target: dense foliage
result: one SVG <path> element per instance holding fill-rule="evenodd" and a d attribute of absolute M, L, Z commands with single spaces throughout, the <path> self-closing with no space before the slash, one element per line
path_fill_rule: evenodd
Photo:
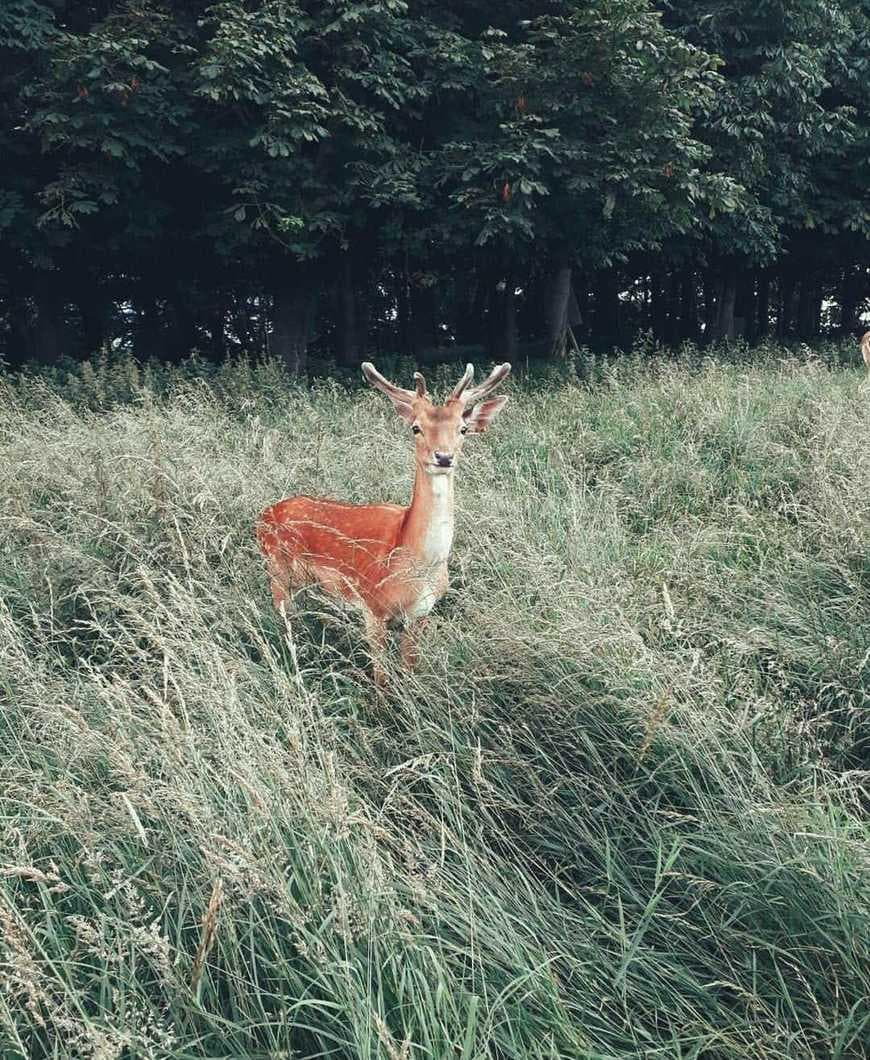
<path fill-rule="evenodd" d="M 492 432 L 466 447 L 458 474 L 453 589 L 435 610 L 418 674 L 394 673 L 388 701 L 374 697 L 359 622 L 315 595 L 301 596 L 287 626 L 274 612 L 251 527 L 258 510 L 289 491 L 404 502 L 411 477 L 408 434 L 377 394 L 328 382 L 296 387 L 275 364 L 228 363 L 209 371 L 99 359 L 68 373 L 0 377 L 0 775 L 0 1052 L 5 1060 L 174 1060 L 332 1057 L 336 1060 L 865 1060 L 870 1023 L 870 791 L 869 462 L 867 385 L 853 368 L 771 347 L 741 364 L 732 346 L 725 360 L 687 348 L 678 362 L 637 355 L 534 383 L 512 381 L 512 400 Z M 428 380 L 442 393 L 453 368 Z"/>
<path fill-rule="evenodd" d="M 870 294 L 868 239 L 870 228 L 870 3 L 857 0 L 349 0 L 4 0 L 0 14 L 0 343 L 8 359 L 93 353 L 108 336 L 122 336 L 142 355 L 269 348 L 298 369 L 312 352 L 352 366 L 367 348 L 424 354 L 438 347 L 473 346 L 511 357 L 520 341 L 529 353 L 560 348 L 569 322 L 579 340 L 608 346 L 645 327 L 663 341 L 765 334 L 812 336 L 825 327 L 852 333 Z"/>

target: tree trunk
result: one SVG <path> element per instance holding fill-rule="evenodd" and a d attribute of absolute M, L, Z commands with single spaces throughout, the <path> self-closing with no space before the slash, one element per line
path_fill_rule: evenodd
<path fill-rule="evenodd" d="M 695 271 L 689 268 L 683 270 L 681 282 L 680 305 L 680 323 L 679 338 L 694 342 L 699 341 L 700 333 L 698 314 L 697 285 Z"/>
<path fill-rule="evenodd" d="M 9 363 L 14 365 L 26 362 L 32 354 L 32 336 L 31 332 L 32 310 L 28 300 L 22 293 L 13 291 L 8 297 L 5 308 L 10 327 L 9 345 L 8 349 Z"/>
<path fill-rule="evenodd" d="M 848 266 L 844 269 L 841 279 L 839 290 L 840 320 L 839 330 L 842 337 L 852 337 L 858 329 L 857 324 L 858 287 L 855 281 L 855 274 L 853 266 Z"/>
<path fill-rule="evenodd" d="M 680 316 L 679 318 L 681 278 L 677 269 L 673 269 L 670 275 L 668 297 L 668 317 L 665 341 L 669 346 L 674 346 L 679 342 L 680 332 Z"/>
<path fill-rule="evenodd" d="M 664 344 L 667 340 L 667 322 L 668 312 L 667 299 L 662 278 L 661 276 L 654 274 L 649 278 L 650 306 L 649 325 L 656 341 Z"/>
<path fill-rule="evenodd" d="M 54 363 L 67 352 L 68 333 L 64 313 L 64 305 L 59 274 L 52 270 L 37 274 L 34 292 L 34 300 L 37 312 L 32 338 L 32 355 L 36 361 L 47 364 Z"/>
<path fill-rule="evenodd" d="M 721 292 L 714 331 L 714 340 L 719 341 L 732 341 L 735 336 L 735 307 L 737 291 L 737 270 L 729 266 L 723 273 L 719 280 L 719 288 Z"/>
<path fill-rule="evenodd" d="M 515 359 L 517 347 L 515 281 L 510 273 L 498 283 L 490 303 L 489 354 L 493 359 L 501 361 Z"/>
<path fill-rule="evenodd" d="M 356 291 L 355 293 L 353 260 L 350 251 L 346 251 L 341 254 L 337 279 L 337 345 L 336 352 L 338 363 L 348 367 L 358 365 L 362 359 L 358 328 Z"/>
<path fill-rule="evenodd" d="M 572 266 L 562 258 L 549 276 L 546 290 L 544 311 L 545 323 L 545 348 L 548 356 L 564 356 L 569 301 L 571 290 Z"/>
<path fill-rule="evenodd" d="M 707 270 L 704 276 L 704 342 L 709 344 L 717 340 L 716 330 L 719 307 L 721 300 L 723 284 L 720 278 L 714 278 L 712 270 Z"/>
<path fill-rule="evenodd" d="M 766 337 L 769 331 L 770 323 L 770 278 L 767 270 L 762 270 L 758 277 L 756 311 L 756 324 L 755 337 L 760 340 Z"/>
<path fill-rule="evenodd" d="M 613 268 L 596 273 L 594 282 L 593 342 L 601 348 L 609 348 L 619 344 L 620 337 L 620 321 L 617 276 Z"/>
<path fill-rule="evenodd" d="M 226 356 L 226 341 L 224 305 L 222 301 L 211 306 L 209 314 L 208 325 L 212 351 L 215 356 L 222 359 Z"/>
<path fill-rule="evenodd" d="M 77 297 L 76 302 L 81 320 L 81 334 L 82 346 L 85 356 L 89 357 L 95 354 L 102 346 L 105 341 L 111 309 L 108 299 L 104 297 L 100 291 L 82 291 Z"/>
<path fill-rule="evenodd" d="M 793 329 L 794 309 L 794 300 L 796 281 L 794 274 L 790 270 L 780 273 L 780 305 L 777 329 L 777 336 L 781 339 L 785 338 L 791 334 Z"/>
<path fill-rule="evenodd" d="M 307 370 L 308 346 L 312 336 L 316 302 L 314 292 L 288 271 L 283 274 L 273 291 L 273 307 L 270 352 L 281 359 L 291 373 L 298 374 Z"/>
<path fill-rule="evenodd" d="M 578 314 L 578 318 L 575 324 L 570 324 L 576 338 L 580 339 L 584 342 L 588 341 L 589 331 L 589 325 L 591 317 L 589 284 L 585 274 L 581 273 L 573 279 L 572 287 L 575 295 Z"/>
<path fill-rule="evenodd" d="M 358 340 L 358 354 L 360 362 L 369 351 L 371 320 L 371 306 L 368 298 L 364 296 L 361 298 L 357 290 L 356 307 L 356 325 Z"/>
<path fill-rule="evenodd" d="M 818 335 L 820 326 L 821 302 L 821 293 L 815 277 L 805 277 L 800 284 L 798 307 L 798 329 L 800 337 L 807 342 Z"/>
<path fill-rule="evenodd" d="M 424 285 L 417 283 L 412 279 L 410 287 L 411 321 L 411 347 L 414 354 L 418 356 L 424 352 L 430 350 L 438 345 L 438 337 L 436 323 L 436 291 L 434 285 Z"/>
<path fill-rule="evenodd" d="M 503 331 L 501 359 L 512 362 L 516 360 L 518 338 L 516 304 L 516 288 L 514 279 L 509 275 L 503 301 Z"/>
<path fill-rule="evenodd" d="M 751 338 L 754 333 L 754 274 L 747 266 L 737 272 L 736 279 L 736 291 L 734 315 L 734 333 L 735 337 Z"/>
<path fill-rule="evenodd" d="M 163 342 L 163 331 L 161 317 L 156 296 L 153 292 L 148 290 L 146 282 L 141 280 L 134 304 L 138 318 L 134 338 L 134 348 L 137 355 L 143 359 L 158 358 L 164 355 Z"/>
<path fill-rule="evenodd" d="M 483 290 L 484 284 L 478 268 L 470 267 L 466 273 L 457 276 L 454 303 L 453 331 L 458 344 L 463 345 L 478 344 L 481 340 L 481 326 L 484 316 L 485 295 Z"/>
<path fill-rule="evenodd" d="M 397 336 L 399 349 L 404 356 L 412 352 L 412 327 L 410 294 L 408 277 L 405 268 L 395 271 L 395 282 L 398 332 Z"/>
<path fill-rule="evenodd" d="M 174 356 L 179 360 L 186 358 L 200 343 L 200 337 L 193 308 L 192 292 L 177 285 L 169 292 L 169 302 L 172 311 L 173 329 L 171 337 Z"/>

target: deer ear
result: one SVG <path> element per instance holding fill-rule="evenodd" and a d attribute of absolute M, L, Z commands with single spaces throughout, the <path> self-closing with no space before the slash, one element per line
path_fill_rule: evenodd
<path fill-rule="evenodd" d="M 397 398 L 391 396 L 390 399 L 398 415 L 409 425 L 413 424 L 416 417 L 412 406 L 408 403 Z"/>
<path fill-rule="evenodd" d="M 409 425 L 413 424 L 416 418 L 414 410 L 411 404 L 401 396 L 392 394 L 386 391 L 383 391 L 390 401 L 398 415 Z"/>
<path fill-rule="evenodd" d="M 484 433 L 507 402 L 509 396 L 502 396 L 483 402 L 464 412 L 465 424 L 469 433 Z"/>

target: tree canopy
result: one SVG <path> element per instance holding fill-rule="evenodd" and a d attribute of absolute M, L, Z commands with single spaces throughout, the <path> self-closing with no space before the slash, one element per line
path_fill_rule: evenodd
<path fill-rule="evenodd" d="M 768 330 L 810 338 L 823 327 L 853 332 L 870 295 L 870 4 L 865 0 L 512 0 L 222 0 L 6 0 L 0 17 L 0 348 L 8 360 L 92 354 L 109 336 L 120 336 L 144 356 L 176 357 L 190 351 L 269 350 L 297 369 L 326 356 L 352 366 L 370 349 L 426 354 L 466 346 L 509 357 L 521 341 L 547 355 L 563 343 L 568 322 L 582 341 L 612 345 L 647 327 L 661 340 L 763 336 Z"/>

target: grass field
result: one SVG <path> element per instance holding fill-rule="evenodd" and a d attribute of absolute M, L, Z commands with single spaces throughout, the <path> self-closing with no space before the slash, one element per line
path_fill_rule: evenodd
<path fill-rule="evenodd" d="M 109 1059 L 213 1057 L 470 1058 L 860 1058 L 870 1042 L 870 413 L 870 384 L 854 362 L 768 348 L 753 362 L 699 357 L 581 365 L 582 383 L 559 375 L 512 382 L 510 403 L 488 436 L 468 442 L 458 476 L 452 590 L 437 608 L 417 675 L 393 672 L 391 697 L 380 703 L 371 690 L 359 620 L 310 593 L 287 628 L 273 611 L 251 526 L 265 504 L 300 491 L 354 500 L 406 500 L 411 478 L 407 431 L 378 393 L 333 382 L 297 389 L 273 365 L 144 370 L 123 359 L 42 375 L 0 377 L 0 1056 Z M 409 382 L 410 365 L 377 365 Z M 439 393 L 454 370 L 429 381 Z"/>

